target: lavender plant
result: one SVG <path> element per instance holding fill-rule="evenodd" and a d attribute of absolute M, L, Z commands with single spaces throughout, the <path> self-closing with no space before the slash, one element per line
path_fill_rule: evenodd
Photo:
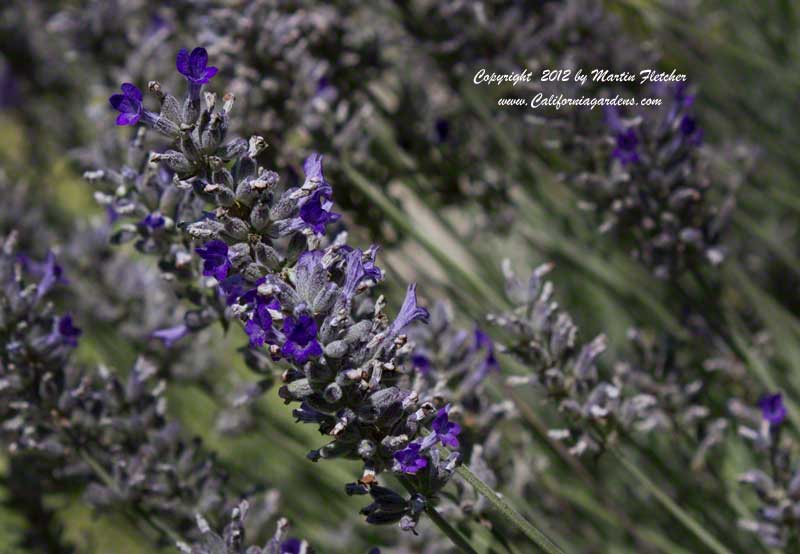
<path fill-rule="evenodd" d="M 426 511 L 460 548 L 470 550 L 466 542 L 435 511 L 436 498 L 460 462 L 457 451 L 442 458 L 436 444 L 454 447 L 461 427 L 449 421 L 448 407 L 424 401 L 402 381 L 401 357 L 412 348 L 404 331 L 413 321 L 429 319 L 427 310 L 417 305 L 415 284 L 409 285 L 397 317 L 392 321 L 384 314 L 385 300 L 366 294 L 384 275 L 375 264 L 376 246 L 364 251 L 348 246 L 342 232 L 332 240 L 325 238 L 326 227 L 340 218 L 332 210 L 332 188 L 323 175 L 321 155 L 311 154 L 304 164 L 305 180 L 301 187 L 280 187 L 278 174 L 258 166 L 256 158 L 266 145 L 262 137 L 225 141 L 233 98 L 227 94 L 221 111 L 216 111 L 216 96 L 206 92 L 204 108 L 199 107 L 202 86 L 217 70 L 208 67 L 205 49 L 179 52 L 176 65 L 190 83 L 183 107 L 155 81 L 147 87 L 161 102 L 160 113 L 147 111 L 138 88 L 128 82 L 109 101 L 118 112 L 117 125 L 145 124 L 168 138 L 179 149 L 152 153 L 135 168 L 87 173 L 90 181 L 111 183 L 111 191 L 97 195 L 100 202 L 114 213 L 133 218 L 139 224 L 121 226 L 116 237 L 136 239 L 139 250 L 159 255 L 161 268 L 176 281 L 178 293 L 191 299 L 197 307 L 180 327 L 154 332 L 169 344 L 216 320 L 240 322 L 250 340 L 244 351 L 248 365 L 264 376 L 282 368 L 280 395 L 286 402 L 301 405 L 293 412 L 298 421 L 316 424 L 332 441 L 307 455 L 312 460 L 341 457 L 361 460 L 364 465 L 360 480 L 347 486 L 348 494 L 370 494 L 373 502 L 362 510 L 368 523 L 398 523 L 402 529 L 413 530 L 422 513 Z M 411 495 L 409 499 L 377 483 L 379 474 L 392 469 Z M 271 384 L 264 378 L 250 390 L 254 399 Z M 197 259 L 190 256 L 192 238 L 207 241 L 195 248 Z M 143 134 L 138 132 L 133 146 L 140 149 Z M 202 271 L 205 287 L 197 278 Z"/>

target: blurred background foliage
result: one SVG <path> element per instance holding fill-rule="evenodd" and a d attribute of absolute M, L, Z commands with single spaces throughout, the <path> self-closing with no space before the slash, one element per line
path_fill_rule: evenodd
<path fill-rule="evenodd" d="M 80 174 L 121 149 L 128 129 L 115 129 L 107 98 L 125 79 L 143 84 L 168 72 L 177 48 L 203 44 L 221 73 L 216 85 L 237 92 L 236 110 L 245 113 L 240 134 L 259 133 L 269 142 L 267 166 L 289 174 L 313 148 L 326 155 L 337 202 L 356 244 L 380 243 L 388 279 L 383 292 L 397 306 L 407 281 L 418 280 L 423 299 L 450 298 L 465 325 L 503 307 L 501 261 L 508 257 L 519 270 L 551 261 L 559 302 L 569 309 L 586 339 L 602 332 L 609 336 L 608 365 L 630 354 L 629 328 L 642 327 L 656 339 L 674 343 L 688 366 L 699 366 L 716 355 L 733 357 L 748 377 L 737 384 L 703 391 L 711 411 L 723 412 L 732 391 L 753 405 L 763 391 L 778 389 L 800 398 L 800 279 L 797 85 L 800 60 L 798 5 L 791 1 L 629 0 L 614 2 L 344 2 L 151 2 L 8 0 L 0 9 L 0 157 L 3 190 L 2 233 L 20 227 L 28 247 L 39 255 L 56 243 L 64 251 L 89 220 L 104 218 Z M 714 184 L 735 191 L 736 207 L 723 241 L 728 256 L 718 268 L 703 264 L 664 280 L 631 257 L 626 237 L 600 233 L 579 192 L 566 184 L 575 159 L 557 136 L 561 130 L 590 129 L 603 115 L 569 107 L 557 113 L 496 107 L 496 100 L 519 90 L 473 86 L 471 77 L 480 66 L 493 71 L 571 67 L 656 68 L 686 73 L 696 94 L 695 113 L 704 130 Z M 363 503 L 337 490 L 358 469 L 344 461 L 310 464 L 304 453 L 320 443 L 316 431 L 296 425 L 274 391 L 257 406 L 257 434 L 231 438 L 217 429 L 218 405 L 193 383 L 177 383 L 170 391 L 170 411 L 214 449 L 231 473 L 246 484 L 248 475 L 264 476 L 281 493 L 282 509 L 298 531 L 324 552 L 362 552 L 368 545 L 389 543 L 396 530 L 368 527 L 353 516 Z M 535 433 L 524 443 L 537 484 L 514 504 L 557 536 L 569 552 L 706 552 L 706 546 L 690 533 L 678 533 L 676 517 L 609 455 L 585 460 L 591 486 L 577 478 L 573 467 L 547 437 L 545 428 L 558 426 L 558 413 L 533 390 L 520 390 Z M 770 551 L 734 524 L 757 506 L 753 494 L 737 486 L 736 477 L 755 462 L 732 428 L 726 441 L 694 468 L 695 445 L 655 433 L 641 438 L 630 456 L 702 526 L 738 552 Z M 43 501 L 78 552 L 154 552 L 153 548 L 127 520 L 89 509 L 76 494 L 45 495 Z M 119 321 L 86 312 L 79 359 L 123 369 L 132 366 L 138 345 L 119 331 Z M 242 341 L 238 328 L 225 335 L 216 329 L 217 348 L 205 374 L 214 390 L 230 390 L 250 377 L 235 350 Z M 39 525 L 15 509 L 13 486 L 5 481 L 0 519 L 0 552 L 16 552 L 28 526 Z M 692 332 L 692 309 L 699 310 L 708 325 L 725 329 L 723 345 Z M 295 14 L 308 24 L 300 38 L 283 36 L 280 24 Z M 73 281 L 81 279 L 94 262 L 74 258 L 67 269 Z M 32 209 L 45 212 L 48 228 L 26 228 L 24 218 Z M 525 371 L 504 356 L 500 362 L 510 375 Z M 237 10 L 242 21 L 227 21 L 214 11 Z M 113 283 L 90 283 L 90 292 L 102 296 Z M 136 264 L 150 263 L 132 250 L 126 253 Z M 150 292 L 133 290 L 128 303 Z M 11 479 L 8 460 L 0 466 Z"/>

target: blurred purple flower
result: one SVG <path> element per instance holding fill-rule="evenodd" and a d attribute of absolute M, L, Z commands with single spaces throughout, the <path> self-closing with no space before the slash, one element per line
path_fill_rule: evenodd
<path fill-rule="evenodd" d="M 679 127 L 682 135 L 688 144 L 696 146 L 702 145 L 703 135 L 703 130 L 698 126 L 695 118 L 687 115 L 682 117 Z"/>
<path fill-rule="evenodd" d="M 784 421 L 787 415 L 787 412 L 782 400 L 782 393 L 775 393 L 775 394 L 764 396 L 759 402 L 759 406 L 761 410 L 763 418 L 773 426 L 778 426 Z"/>
<path fill-rule="evenodd" d="M 417 370 L 423 375 L 428 375 L 432 369 L 432 365 L 428 357 L 420 353 L 414 353 L 411 357 L 411 362 L 413 367 Z"/>
<path fill-rule="evenodd" d="M 161 215 L 157 213 L 149 213 L 141 222 L 143 225 L 153 230 L 164 227 L 165 223 L 165 218 Z"/>
<path fill-rule="evenodd" d="M 57 330 L 58 336 L 62 344 L 77 348 L 78 340 L 82 333 L 81 329 L 73 325 L 73 321 L 71 316 L 68 314 L 58 319 Z"/>
<path fill-rule="evenodd" d="M 175 342 L 186 336 L 189 332 L 188 328 L 184 323 L 176 326 L 158 330 L 152 333 L 152 337 L 163 341 L 166 348 L 171 348 Z"/>
<path fill-rule="evenodd" d="M 612 153 L 613 157 L 618 159 L 624 166 L 632 163 L 637 163 L 639 159 L 637 148 L 639 141 L 634 129 L 628 129 L 628 130 L 618 133 L 616 137 L 616 146 Z"/>

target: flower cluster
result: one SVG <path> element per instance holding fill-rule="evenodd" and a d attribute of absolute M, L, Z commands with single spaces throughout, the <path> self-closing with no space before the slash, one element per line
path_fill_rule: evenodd
<path fill-rule="evenodd" d="M 0 395 L 4 403 L 1 412 L 3 441 L 12 457 L 24 456 L 58 481 L 84 481 L 86 499 L 97 508 L 116 508 L 124 511 L 132 507 L 162 521 L 176 533 L 190 533 L 195 512 L 218 514 L 227 505 L 226 472 L 198 440 L 186 440 L 178 424 L 166 414 L 165 383 L 156 378 L 157 369 L 147 358 L 138 358 L 126 380 L 121 380 L 102 365 L 97 371 L 84 370 L 70 359 L 82 333 L 69 315 L 58 316 L 47 295 L 64 279 L 61 267 L 52 255 L 40 264 L 16 252 L 15 234 L 4 238 L 0 258 L 1 308 Z"/>
<path fill-rule="evenodd" d="M 694 96 L 683 82 L 676 86 L 653 87 L 653 94 L 663 102 L 659 107 L 645 106 L 624 112 L 613 106 L 607 107 L 602 122 L 580 124 L 579 130 L 570 126 L 562 135 L 563 149 L 570 152 L 572 163 L 565 176 L 567 183 L 578 193 L 582 208 L 596 213 L 601 233 L 610 233 L 640 262 L 662 280 L 707 263 L 718 266 L 724 258 L 725 250 L 720 241 L 734 206 L 733 192 L 719 181 L 702 146 L 703 133 L 692 110 Z"/>
<path fill-rule="evenodd" d="M 148 87 L 162 103 L 159 115 L 140 121 L 174 141 L 164 151 L 152 153 L 136 168 L 86 173 L 91 182 L 111 184 L 109 192 L 96 195 L 99 201 L 122 218 L 138 220 L 139 224 L 121 223 L 115 235 L 119 241 L 135 239 L 138 249 L 159 256 L 159 266 L 177 283 L 176 291 L 196 304 L 179 327 L 154 332 L 170 344 L 217 319 L 240 322 L 249 339 L 244 351 L 249 366 L 266 377 L 249 394 L 250 402 L 265 390 L 273 373 L 281 370 L 281 397 L 300 406 L 293 412 L 299 421 L 316 424 L 332 441 L 309 455 L 312 460 L 336 457 L 363 459 L 364 469 L 359 482 L 347 487 L 350 493 L 366 494 L 376 483 L 376 475 L 388 469 L 406 475 L 419 498 L 430 499 L 446 484 L 459 458 L 455 452 L 441 461 L 435 443 L 453 447 L 459 428 L 448 420 L 447 409 L 420 400 L 418 393 L 404 386 L 400 369 L 402 358 L 412 347 L 405 332 L 410 323 L 428 320 L 428 312 L 417 304 L 415 285 L 410 285 L 397 317 L 391 321 L 384 312 L 385 301 L 366 294 L 384 275 L 375 264 L 376 246 L 363 251 L 346 245 L 344 233 L 329 241 L 325 229 L 340 217 L 332 211 L 332 189 L 323 172 L 321 155 L 311 154 L 304 163 L 305 181 L 299 186 L 281 187 L 279 175 L 258 165 L 256 158 L 266 145 L 260 137 L 226 140 L 232 98 L 227 96 L 223 109 L 217 113 L 215 95 L 206 93 L 206 107 L 198 113 L 191 108 L 196 91 L 191 86 L 182 110 L 174 97 L 163 92 L 158 82 Z M 412 529 L 421 512 L 408 507 L 391 521 L 403 518 L 403 527 Z M 165 221 L 155 229 L 140 221 L 157 211 Z M 432 431 L 426 437 L 423 431 L 430 424 Z"/>

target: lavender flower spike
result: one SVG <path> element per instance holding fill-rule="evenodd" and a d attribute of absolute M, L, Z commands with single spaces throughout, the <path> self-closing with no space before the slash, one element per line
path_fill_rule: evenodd
<path fill-rule="evenodd" d="M 765 396 L 759 401 L 759 406 L 761 410 L 763 418 L 772 426 L 778 426 L 784 421 L 787 415 L 786 409 L 782 401 L 782 393 L 777 393 Z"/>

